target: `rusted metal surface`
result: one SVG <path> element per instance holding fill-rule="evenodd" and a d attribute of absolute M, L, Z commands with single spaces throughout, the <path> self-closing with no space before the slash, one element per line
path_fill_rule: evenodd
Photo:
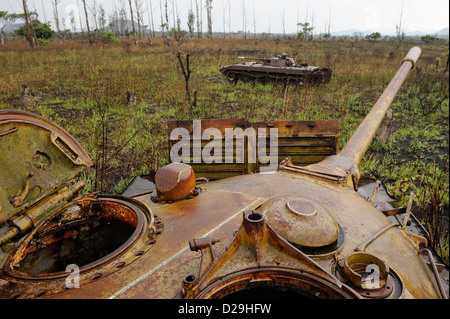
<path fill-rule="evenodd" d="M 377 232 L 381 225 L 391 224 L 389 220 L 375 208 L 370 209 L 366 200 L 346 188 L 329 186 L 325 188 L 320 182 L 288 173 L 279 172 L 273 175 L 256 174 L 245 176 L 238 176 L 231 179 L 204 184 L 202 193 L 195 198 L 164 205 L 151 202 L 148 195 L 138 198 L 149 206 L 154 214 L 164 222 L 164 230 L 150 252 L 143 255 L 124 270 L 85 284 L 81 289 L 73 289 L 54 296 L 58 298 L 93 298 L 172 298 L 181 292 L 183 279 L 188 275 L 198 273 L 200 269 L 199 253 L 189 252 L 189 241 L 195 238 L 209 237 L 220 239 L 213 247 L 218 258 L 226 249 L 233 237 L 233 230 L 238 228 L 242 221 L 242 214 L 244 210 L 257 208 L 269 198 L 289 195 L 307 198 L 313 198 L 329 211 L 337 222 L 346 229 L 346 245 L 339 255 L 346 256 L 352 253 L 357 244 L 364 242 L 367 234 Z M 401 234 L 400 230 L 394 228 L 382 235 L 367 248 L 374 249 L 369 252 L 382 257 L 399 273 L 411 295 L 417 298 L 439 298 L 428 278 L 429 267 L 418 259 L 415 249 Z M 332 262 L 332 258 L 313 259 L 326 270 Z M 356 217 L 365 212 L 363 221 Z M 239 184 L 239 193 L 235 192 Z M 304 282 L 299 279 L 297 283 Z"/>
<path fill-rule="evenodd" d="M 0 201 L 3 207 L 0 211 L 0 225 L 12 217 L 20 213 L 29 207 L 63 187 L 65 183 L 79 174 L 87 167 L 92 165 L 91 159 L 78 142 L 63 129 L 55 124 L 37 115 L 27 112 L 11 110 L 0 110 L 0 133 L 3 133 L 0 139 Z"/>
<path fill-rule="evenodd" d="M 337 155 L 329 157 L 318 163 L 309 165 L 302 169 L 297 169 L 290 163 L 281 169 L 292 170 L 296 169 L 305 174 L 322 177 L 326 179 L 339 180 L 345 180 L 348 184 L 352 184 L 355 189 L 360 178 L 360 174 L 358 166 L 367 149 L 376 133 L 388 109 L 395 97 L 409 72 L 414 66 L 421 53 L 420 47 L 414 47 L 408 53 L 402 62 L 401 66 L 387 87 L 377 101 L 371 110 L 343 148 Z M 348 180 L 351 176 L 352 181 Z"/>
<path fill-rule="evenodd" d="M 338 279 L 347 284 L 364 298 L 377 299 L 397 299 L 406 298 L 407 294 L 403 282 L 396 272 L 389 268 L 384 262 L 375 256 L 370 254 L 365 254 L 362 259 L 360 253 L 350 255 L 340 262 L 336 256 L 334 268 L 335 268 L 335 274 Z M 379 279 L 374 280 L 376 274 L 384 279 L 380 281 Z M 367 272 L 368 266 L 373 272 Z"/>
<path fill-rule="evenodd" d="M 4 234 L 0 234 L 0 247 L 7 243 L 16 236 L 29 230 L 43 222 L 53 214 L 54 210 L 66 204 L 80 189 L 84 187 L 85 183 L 81 181 L 69 188 L 64 188 L 60 191 L 50 196 L 23 214 L 14 217 L 8 222 L 12 225 L 6 229 Z"/>
<path fill-rule="evenodd" d="M 261 286 L 297 289 L 302 277 L 309 277 L 311 284 L 315 286 L 314 292 L 306 290 L 301 290 L 303 294 L 321 295 L 325 298 L 355 298 L 350 289 L 345 289 L 335 278 L 308 257 L 290 245 L 284 240 L 265 223 L 264 214 L 255 210 L 243 211 L 243 220 L 242 225 L 236 233 L 225 254 L 216 260 L 212 254 L 212 246 L 202 247 L 202 255 L 210 255 L 210 258 L 202 258 L 202 264 L 200 274 L 189 275 L 190 285 L 184 287 L 181 293 L 182 298 L 222 298 L 234 293 L 252 288 L 252 284 L 257 283 Z M 285 279 L 279 281 L 277 275 Z"/>
<path fill-rule="evenodd" d="M 120 195 L 130 197 L 132 198 L 141 196 L 152 193 L 154 191 L 156 191 L 155 180 L 155 173 L 137 176 L 133 178 L 129 185 L 122 191 Z"/>
<path fill-rule="evenodd" d="M 183 162 L 193 167 L 196 177 L 204 177 L 213 180 L 244 174 L 257 173 L 269 165 L 261 163 L 259 153 L 255 151 L 256 156 L 253 163 L 249 159 L 248 153 L 254 151 L 245 135 L 235 135 L 233 143 L 233 158 L 226 158 L 222 152 L 222 163 L 206 164 L 202 157 L 199 163 L 195 162 L 193 156 L 194 143 L 198 143 L 202 152 L 206 145 L 213 143 L 213 139 L 199 139 L 208 128 L 214 128 L 221 134 L 220 147 L 225 150 L 226 142 L 226 129 L 242 129 L 245 133 L 246 129 L 252 129 L 256 132 L 256 146 L 262 138 L 257 135 L 263 129 L 266 139 L 266 154 L 270 155 L 270 129 L 277 129 L 278 157 L 274 160 L 278 163 L 289 156 L 295 165 L 303 166 L 319 162 L 328 156 L 336 154 L 339 150 L 339 128 L 337 120 L 299 121 L 271 121 L 251 123 L 244 119 L 207 119 L 201 121 L 201 126 L 195 132 L 194 123 L 190 120 L 171 120 L 167 121 L 169 136 L 171 132 L 178 128 L 186 129 L 189 133 L 190 138 L 189 142 L 190 156 L 183 158 Z M 170 149 L 174 144 L 181 143 L 182 138 L 167 141 Z M 238 154 L 238 146 L 242 148 L 243 154 Z"/>
<path fill-rule="evenodd" d="M 388 109 L 395 97 L 409 72 L 415 65 L 421 53 L 421 49 L 418 47 L 413 47 L 408 53 L 403 60 L 401 66 L 387 87 L 374 105 L 369 113 L 338 155 L 352 161 L 355 165 L 359 164 L 363 156 L 370 144 Z"/>
<path fill-rule="evenodd" d="M 311 84 L 329 83 L 332 75 L 332 70 L 329 68 L 320 68 L 317 66 L 311 66 L 306 63 L 296 64 L 293 58 L 289 58 L 285 53 L 281 56 L 277 56 L 270 58 L 258 59 L 262 62 L 251 62 L 236 64 L 220 67 L 219 71 L 226 76 L 229 81 L 233 83 L 240 81 L 246 82 L 251 81 L 281 81 L 290 83 Z"/>
<path fill-rule="evenodd" d="M 296 247 L 306 247 L 310 248 L 327 246 L 337 241 L 339 234 L 339 230 L 337 225 L 333 218 L 316 202 L 292 196 L 280 197 L 265 202 L 259 209 L 266 217 L 266 222 L 281 236 Z"/>
<path fill-rule="evenodd" d="M 194 170 L 189 165 L 181 163 L 172 163 L 162 168 L 156 173 L 155 180 L 157 195 L 154 199 L 159 200 L 166 200 L 171 201 L 184 199 L 193 194 L 196 186 Z"/>
<path fill-rule="evenodd" d="M 442 283 L 442 281 L 433 256 L 430 250 L 426 248 L 425 248 L 418 251 L 419 254 L 427 254 L 427 256 L 430 262 L 437 285 L 438 283 L 440 293 L 441 293 L 443 299 L 448 299 L 448 296 L 446 291 Z"/>
<path fill-rule="evenodd" d="M 346 276 L 350 281 L 354 285 L 365 290 L 372 290 L 379 289 L 386 285 L 387 280 L 389 272 L 389 267 L 381 260 L 374 255 L 361 252 L 359 252 L 351 255 L 347 256 L 344 262 L 344 272 Z M 371 287 L 372 282 L 366 278 L 367 276 L 366 268 L 371 266 L 377 266 L 377 284 Z"/>
<path fill-rule="evenodd" d="M 148 208 L 141 203 L 121 196 L 99 196 L 91 195 L 77 199 L 54 213 L 54 217 L 39 227 L 33 230 L 30 234 L 7 259 L 2 267 L 2 278 L 9 280 L 1 288 L 0 296 L 4 298 L 24 298 L 49 297 L 63 293 L 68 291 L 67 281 L 71 272 L 67 270 L 67 266 L 76 266 L 79 272 L 78 283 L 80 287 L 110 276 L 145 255 L 153 247 L 162 231 L 157 218 L 153 217 Z"/>
<path fill-rule="evenodd" d="M 55 211 L 50 219 L 33 228 L 26 236 L 2 246 L 0 254 L 1 265 L 0 278 L 0 298 L 214 298 L 260 296 L 276 296 L 322 298 L 442 298 L 449 285 L 440 281 L 420 253 L 422 242 L 417 241 L 401 229 L 401 224 L 390 220 L 402 214 L 388 213 L 375 207 L 382 189 L 381 185 L 375 186 L 363 197 L 357 191 L 359 177 L 354 157 L 334 155 L 318 163 L 304 167 L 286 161 L 279 171 L 269 174 L 246 174 L 201 184 L 201 191 L 197 196 L 171 202 L 152 201 L 153 192 L 130 199 L 107 197 L 101 199 L 109 205 L 101 205 L 94 209 L 87 209 L 96 202 L 95 194 L 80 198 Z M 80 288 L 67 288 L 67 273 L 47 270 L 37 273 L 29 270 L 42 265 L 24 257 L 40 250 L 31 242 L 48 243 L 70 241 L 79 228 L 67 228 L 62 237 L 55 236 L 59 226 L 75 225 L 84 212 L 130 224 L 134 231 L 119 248 L 103 256 L 99 255 L 81 265 Z M 364 247 L 364 253 L 374 256 L 385 264 L 382 278 L 386 283 L 379 291 L 356 286 L 343 269 L 345 261 L 355 254 L 357 247 Z M 280 222 L 270 219 L 272 204 L 279 201 L 285 214 L 292 214 L 285 221 L 286 227 L 296 228 L 302 222 L 306 223 L 305 232 L 294 233 L 295 240 L 275 229 Z M 329 231 L 329 221 L 335 222 L 337 227 L 331 229 L 338 233 L 328 238 L 317 238 L 305 246 L 307 228 Z M 0 141 L 24 131 L 6 127 Z M 431 267 L 441 273 L 448 271 L 447 267 L 430 262 Z M 24 184 L 16 186 L 9 196 L 15 196 L 25 189 Z M 314 220 L 306 220 L 319 215 L 330 216 L 316 225 Z M 223 121 L 224 128 L 243 123 L 236 120 Z M 28 266 L 28 271 L 21 272 L 20 261 L 25 261 Z M 24 170 L 21 175 L 24 183 L 29 171 Z M 111 204 L 121 200 L 123 207 Z M 402 67 L 411 63 L 408 56 Z M 33 185 L 34 176 L 30 182 L 30 193 Z M 35 254 L 40 258 L 47 259 L 41 254 Z M 176 126 L 184 123 L 172 122 Z"/>
<path fill-rule="evenodd" d="M 360 244 L 356 247 L 355 246 L 355 251 L 364 251 L 368 245 L 379 237 L 387 231 L 392 228 L 400 226 L 398 225 L 400 224 L 393 223 L 384 227 L 380 230 L 367 239 L 366 241 Z"/>

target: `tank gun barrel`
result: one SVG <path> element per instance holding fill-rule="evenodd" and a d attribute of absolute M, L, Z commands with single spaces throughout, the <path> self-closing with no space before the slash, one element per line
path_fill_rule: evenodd
<path fill-rule="evenodd" d="M 421 47 L 412 47 L 403 60 L 399 69 L 391 81 L 363 121 L 340 152 L 338 156 L 351 160 L 355 165 L 359 165 L 360 162 L 376 133 L 386 113 L 411 69 L 413 69 L 421 53 Z"/>

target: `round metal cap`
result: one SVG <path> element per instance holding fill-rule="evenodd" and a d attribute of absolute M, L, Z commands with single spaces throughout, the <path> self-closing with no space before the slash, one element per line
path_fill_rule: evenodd
<path fill-rule="evenodd" d="M 328 213 L 322 206 L 315 202 L 301 198 L 290 196 L 272 199 L 264 203 L 258 210 L 264 213 L 267 224 L 282 237 L 295 246 L 304 247 L 321 247 L 329 245 L 333 243 L 338 239 L 339 233 L 339 228 L 333 217 L 328 214 Z"/>

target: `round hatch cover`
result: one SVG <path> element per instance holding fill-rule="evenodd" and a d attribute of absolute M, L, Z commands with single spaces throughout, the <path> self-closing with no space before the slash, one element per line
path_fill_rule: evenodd
<path fill-rule="evenodd" d="M 266 215 L 266 221 L 272 229 L 285 239 L 295 246 L 306 247 L 321 247 L 329 245 L 337 241 L 339 234 L 339 227 L 335 221 L 322 206 L 315 202 L 301 198 L 290 196 L 272 199 L 266 202 L 258 209 Z"/>

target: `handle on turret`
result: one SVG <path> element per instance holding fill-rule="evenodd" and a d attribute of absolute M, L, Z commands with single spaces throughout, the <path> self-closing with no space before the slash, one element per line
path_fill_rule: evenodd
<path fill-rule="evenodd" d="M 344 147 L 338 155 L 352 161 L 355 165 L 359 165 L 360 162 L 376 133 L 385 115 L 409 72 L 415 65 L 421 53 L 421 47 L 412 47 L 403 60 L 401 66 L 391 81 L 368 114 Z"/>

